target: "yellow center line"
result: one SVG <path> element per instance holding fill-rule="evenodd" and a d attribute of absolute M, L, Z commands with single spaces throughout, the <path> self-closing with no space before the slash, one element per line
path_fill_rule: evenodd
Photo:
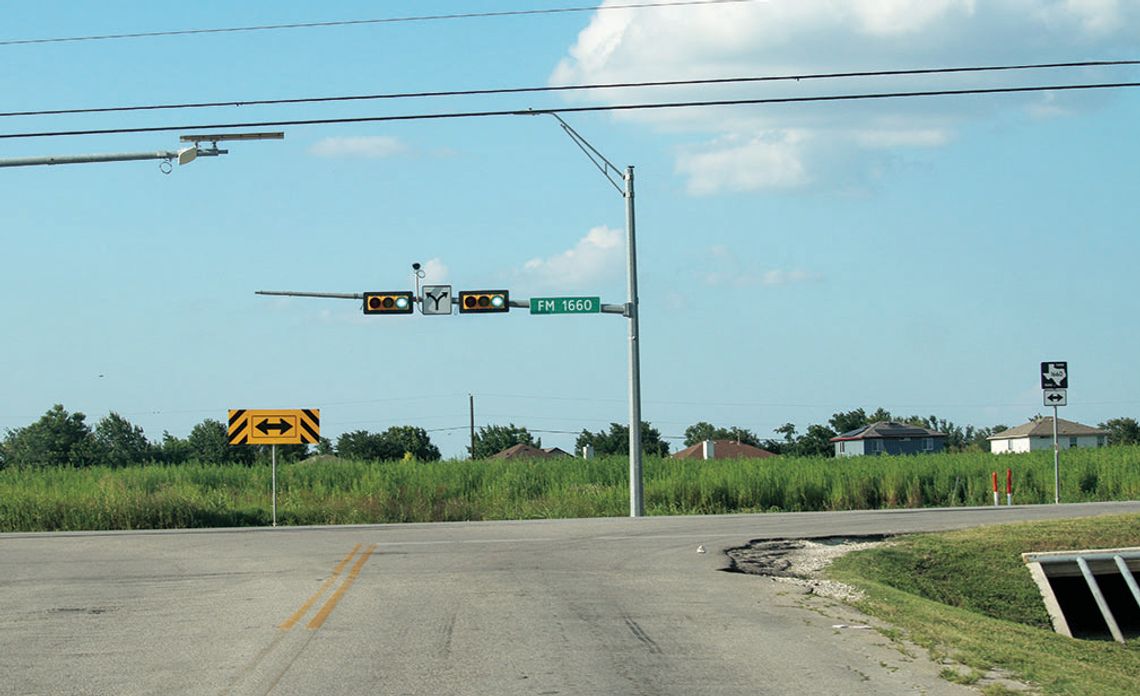
<path fill-rule="evenodd" d="M 373 544 L 360 556 L 341 585 L 330 597 L 321 609 L 307 625 L 307 629 L 314 630 L 319 629 L 340 600 L 343 595 L 355 581 L 364 565 L 375 550 L 377 545 Z"/>
<path fill-rule="evenodd" d="M 357 543 L 347 556 L 339 562 L 334 569 L 332 574 L 310 598 L 293 614 L 284 622 L 278 626 L 279 629 L 287 631 L 291 629 L 295 624 L 299 622 L 312 606 L 327 589 L 331 586 L 347 564 L 360 548 L 361 544 Z"/>

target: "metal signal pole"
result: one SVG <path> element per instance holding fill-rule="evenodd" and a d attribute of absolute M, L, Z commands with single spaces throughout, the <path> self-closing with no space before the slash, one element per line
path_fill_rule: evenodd
<path fill-rule="evenodd" d="M 634 168 L 628 165 L 623 173 L 608 160 L 556 113 L 551 113 L 559 122 L 565 132 L 620 193 L 626 201 L 627 258 L 628 264 L 628 298 L 623 315 L 629 320 L 629 453 L 630 479 L 630 517 L 639 517 L 644 515 L 642 476 L 641 409 L 639 333 L 639 309 L 635 233 L 634 184 Z"/>

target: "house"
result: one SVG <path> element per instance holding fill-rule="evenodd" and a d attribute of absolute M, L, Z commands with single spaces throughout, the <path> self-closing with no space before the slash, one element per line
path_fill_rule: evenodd
<path fill-rule="evenodd" d="M 557 447 L 543 448 L 539 448 L 526 444 L 521 443 L 512 446 L 493 455 L 491 458 L 502 458 L 513 459 L 517 458 L 534 459 L 556 458 L 563 457 L 571 457 L 573 456 Z"/>
<path fill-rule="evenodd" d="M 1053 417 L 1039 417 L 1027 423 L 987 437 L 992 453 L 1018 453 L 1052 449 L 1053 441 Z M 1063 448 L 1093 448 L 1106 446 L 1109 432 L 1075 422 L 1057 418 L 1058 447 Z"/>
<path fill-rule="evenodd" d="M 918 426 L 890 421 L 878 421 L 841 434 L 829 441 L 835 444 L 835 457 L 914 454 L 938 452 L 945 449 L 946 434 Z"/>
<path fill-rule="evenodd" d="M 714 440 L 701 442 L 672 454 L 672 458 L 685 459 L 726 459 L 763 458 L 777 456 L 773 453 L 763 449 L 731 440 Z"/>
<path fill-rule="evenodd" d="M 497 453 L 490 458 L 496 458 L 515 459 L 519 458 L 528 459 L 544 459 L 552 456 L 545 451 L 530 445 L 519 443 Z"/>

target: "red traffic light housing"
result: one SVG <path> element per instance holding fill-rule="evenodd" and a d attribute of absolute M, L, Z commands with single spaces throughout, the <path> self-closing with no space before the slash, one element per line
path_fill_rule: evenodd
<path fill-rule="evenodd" d="M 508 312 L 510 305 L 508 290 L 479 290 L 477 291 L 460 291 L 458 295 L 459 313 L 487 313 Z"/>
<path fill-rule="evenodd" d="M 364 293 L 363 313 L 367 315 L 372 314 L 411 314 L 414 310 L 413 292 L 408 291 L 393 291 L 389 292 L 368 292 Z"/>

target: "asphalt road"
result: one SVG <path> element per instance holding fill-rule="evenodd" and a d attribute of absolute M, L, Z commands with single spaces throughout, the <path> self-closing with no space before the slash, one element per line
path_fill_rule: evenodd
<path fill-rule="evenodd" d="M 153 532 L 0 535 L 0 694 L 522 694 L 547 696 L 557 694 L 976 694 L 938 678 L 939 665 L 905 656 L 874 631 L 834 629 L 843 608 L 805 610 L 801 597 L 769 579 L 725 572 L 725 549 L 761 539 L 939 530 L 1010 521 L 1140 511 L 1140 503 L 832 513 Z"/>

